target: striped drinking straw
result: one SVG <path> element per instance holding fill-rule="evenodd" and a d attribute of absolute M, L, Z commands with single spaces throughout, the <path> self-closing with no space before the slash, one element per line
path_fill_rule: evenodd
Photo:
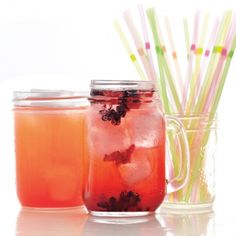
<path fill-rule="evenodd" d="M 116 30 L 119 35 L 122 42 L 124 46 L 125 47 L 128 54 L 138 73 L 140 77 L 142 80 L 146 80 L 145 74 L 144 73 L 140 65 L 139 64 L 135 55 L 132 51 L 132 50 L 129 44 L 127 39 L 126 39 L 125 35 L 120 26 L 118 22 L 116 21 L 114 21 L 114 26 Z"/>
<path fill-rule="evenodd" d="M 153 81 L 157 80 L 157 75 L 155 69 L 152 55 L 151 46 L 148 35 L 147 27 L 145 17 L 143 6 L 141 4 L 138 6 L 141 22 L 142 28 L 144 40 L 145 42 L 145 47 L 147 55 L 147 58 L 150 65 L 151 75 L 151 77 Z"/>
<path fill-rule="evenodd" d="M 209 18 L 209 14 L 207 13 L 204 18 L 203 23 L 203 25 L 199 39 L 196 44 L 197 46 L 195 50 L 195 66 L 193 72 L 192 77 L 190 81 L 190 85 L 189 98 L 187 102 L 186 113 L 189 114 L 195 100 L 196 94 L 197 82 L 200 72 L 201 66 L 200 68 L 203 52 L 203 48 L 204 46 L 207 33 L 208 22 Z"/>
<path fill-rule="evenodd" d="M 182 103 L 182 107 L 184 111 L 185 109 L 188 97 L 188 91 L 190 83 L 192 76 L 192 65 L 195 53 L 196 48 L 196 44 L 198 35 L 198 31 L 199 17 L 199 13 L 198 11 L 195 15 L 194 26 L 193 36 L 192 43 L 190 48 L 190 52 L 188 62 L 187 71 L 186 76 L 184 89 L 182 97 L 183 97 Z"/>
<path fill-rule="evenodd" d="M 203 112 L 209 112 L 210 108 L 211 105 L 213 101 L 213 97 L 214 97 L 217 91 L 217 88 L 218 86 L 223 72 L 224 64 L 227 58 L 228 54 L 228 50 L 232 44 L 236 30 L 236 17 L 234 17 L 234 19 L 232 23 L 231 28 L 226 40 L 225 45 L 222 49 L 219 62 L 214 73 L 214 74 L 210 88 L 206 97 L 206 101 L 203 108 Z"/>
<path fill-rule="evenodd" d="M 136 28 L 130 11 L 128 10 L 124 12 L 124 18 L 125 20 L 132 37 L 137 50 L 139 56 L 142 62 L 144 68 L 146 72 L 147 76 L 150 80 L 153 80 L 151 68 L 147 58 L 146 49 L 144 48 L 144 44 Z"/>
<path fill-rule="evenodd" d="M 165 24 L 168 37 L 170 45 L 171 50 L 172 52 L 172 56 L 174 63 L 176 73 L 179 87 L 180 95 L 182 95 L 184 90 L 183 81 L 181 73 L 180 66 L 177 55 L 173 38 L 173 36 L 170 24 L 169 19 L 168 17 L 165 17 Z"/>
<path fill-rule="evenodd" d="M 216 41 L 216 45 L 213 48 L 213 50 L 208 65 L 207 70 L 205 74 L 205 78 L 202 85 L 202 89 L 200 91 L 198 100 L 194 108 L 194 113 L 198 113 L 202 111 L 203 110 L 204 102 L 206 98 L 206 96 L 210 88 L 211 82 L 213 77 L 212 75 L 214 72 L 221 53 L 223 47 L 220 45 L 223 45 L 226 37 L 227 31 L 229 27 L 231 21 L 232 15 L 232 13 L 233 12 L 229 11 L 224 14 L 223 18 L 219 27 L 219 31 L 217 35 Z"/>
<path fill-rule="evenodd" d="M 219 22 L 220 21 L 216 20 L 213 27 L 212 31 L 210 35 L 210 37 L 205 50 L 203 60 L 201 64 L 201 68 L 200 73 L 197 80 L 196 91 L 195 102 L 191 106 L 190 114 L 193 109 L 197 101 L 197 98 L 199 94 L 203 76 L 205 72 L 206 67 L 211 51 L 211 45 L 214 45 L 215 43 L 216 37 L 219 30 Z"/>

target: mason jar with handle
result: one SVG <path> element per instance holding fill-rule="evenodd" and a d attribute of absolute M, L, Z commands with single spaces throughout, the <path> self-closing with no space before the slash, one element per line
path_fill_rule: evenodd
<path fill-rule="evenodd" d="M 176 118 L 164 115 L 158 92 L 155 87 L 154 83 L 150 81 L 131 81 L 91 80 L 90 103 L 91 105 L 88 110 L 86 119 L 88 143 L 88 156 L 89 162 L 87 178 L 85 182 L 84 202 L 88 210 L 92 215 L 103 216 L 123 217 L 148 215 L 154 213 L 163 201 L 166 194 L 178 190 L 183 187 L 187 180 L 189 175 L 189 153 L 186 136 L 183 126 Z M 175 143 L 181 152 L 179 159 L 179 174 L 173 175 L 174 171 L 170 171 L 168 179 L 166 173 L 166 129 L 176 133 L 175 138 Z"/>

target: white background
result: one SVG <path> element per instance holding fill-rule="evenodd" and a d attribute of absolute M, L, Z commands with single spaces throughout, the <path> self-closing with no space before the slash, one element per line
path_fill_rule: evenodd
<path fill-rule="evenodd" d="M 121 19 L 123 11 L 129 8 L 136 11 L 136 5 L 141 1 L 133 1 L 121 0 L 117 1 L 105 0 L 98 1 L 94 0 L 79 1 L 73 0 L 43 0 L 39 1 L 31 0 L 0 0 L 0 133 L 0 231 L 5 231 L 4 235 L 15 235 L 16 217 L 20 209 L 15 193 L 14 176 L 14 157 L 12 127 L 10 116 L 12 93 L 14 89 L 39 88 L 72 88 L 78 90 L 85 90 L 90 79 L 139 79 L 138 75 L 130 61 L 112 25 L 113 19 Z M 216 227 L 226 230 L 228 235 L 232 235 L 233 226 L 230 222 L 236 219 L 236 206 L 235 202 L 236 196 L 235 184 L 236 174 L 235 168 L 236 164 L 235 144 L 236 122 L 236 108 L 235 104 L 236 98 L 236 61 L 234 57 L 218 110 L 219 118 L 217 163 L 216 169 L 217 173 L 217 186 L 215 208 Z M 145 1 L 145 6 L 155 6 L 159 12 L 176 17 L 193 15 L 196 9 L 208 10 L 214 14 L 223 10 L 231 8 L 236 11 L 236 6 L 233 1 L 209 1 L 205 0 L 191 1 L 187 0 L 171 1 L 166 0 L 160 1 Z"/>

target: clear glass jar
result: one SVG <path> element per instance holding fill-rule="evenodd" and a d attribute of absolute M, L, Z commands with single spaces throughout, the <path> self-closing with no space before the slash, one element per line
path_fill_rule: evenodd
<path fill-rule="evenodd" d="M 87 114 L 89 165 L 88 176 L 85 189 L 84 200 L 86 206 L 90 213 L 97 216 L 138 216 L 151 214 L 157 209 L 164 199 L 166 192 L 166 187 L 168 192 L 181 188 L 184 184 L 188 176 L 188 157 L 187 142 L 183 128 L 179 122 L 173 118 L 166 118 L 162 111 L 162 108 L 158 93 L 154 85 L 151 81 L 103 81 L 95 80 L 91 82 L 90 107 Z M 186 144 L 186 150 L 183 145 L 182 153 L 184 158 L 185 167 L 182 179 L 175 180 L 174 177 L 166 182 L 165 163 L 165 140 L 166 122 L 172 125 L 175 129 L 176 138 Z"/>
<path fill-rule="evenodd" d="M 190 177 L 188 182 L 183 189 L 180 190 L 167 196 L 165 203 L 162 207 L 182 210 L 185 209 L 197 211 L 207 211 L 211 210 L 215 197 L 215 155 L 217 139 L 217 119 L 211 114 L 196 114 L 194 115 L 175 115 L 183 124 L 187 134 L 189 148 L 190 154 Z M 177 159 L 178 153 L 175 149 L 174 151 L 175 155 L 172 148 L 172 157 Z M 173 167 L 178 172 L 178 162 L 172 162 L 177 164 Z M 175 145 L 173 141 L 170 141 L 170 147 Z"/>
<path fill-rule="evenodd" d="M 68 91 L 46 90 L 32 90 L 30 91 L 19 91 L 14 93 L 14 107 L 15 139 L 16 169 L 16 176 L 17 194 L 21 205 L 25 207 L 42 208 L 58 208 L 77 207 L 83 205 L 82 196 L 86 171 L 87 151 L 85 141 L 86 130 L 84 125 L 86 112 L 89 104 L 85 93 Z"/>

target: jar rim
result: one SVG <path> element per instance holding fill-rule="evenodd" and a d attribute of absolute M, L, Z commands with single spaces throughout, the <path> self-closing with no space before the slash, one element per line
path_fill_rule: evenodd
<path fill-rule="evenodd" d="M 21 108 L 23 109 L 27 107 L 29 108 L 34 107 L 45 109 L 52 108 L 60 108 L 58 109 L 66 108 L 70 108 L 85 107 L 89 105 L 88 99 L 89 97 L 89 93 L 80 91 L 62 90 L 39 89 L 30 89 L 32 90 L 24 91 L 17 91 L 13 92 L 13 99 L 14 107 L 17 108 Z"/>
<path fill-rule="evenodd" d="M 85 91 L 79 91 L 63 90 L 59 90 L 41 89 L 33 89 L 29 90 L 22 90 L 14 91 L 13 94 L 13 102 L 26 101 L 35 101 L 51 100 L 56 100 L 75 99 L 87 99 L 89 96 L 89 92 Z"/>
<path fill-rule="evenodd" d="M 103 90 L 127 90 L 125 89 L 132 90 L 139 90 L 137 89 L 144 90 L 153 90 L 157 91 L 157 89 L 154 82 L 153 81 L 143 80 L 91 80 L 90 84 L 90 88 L 92 89 Z"/>

